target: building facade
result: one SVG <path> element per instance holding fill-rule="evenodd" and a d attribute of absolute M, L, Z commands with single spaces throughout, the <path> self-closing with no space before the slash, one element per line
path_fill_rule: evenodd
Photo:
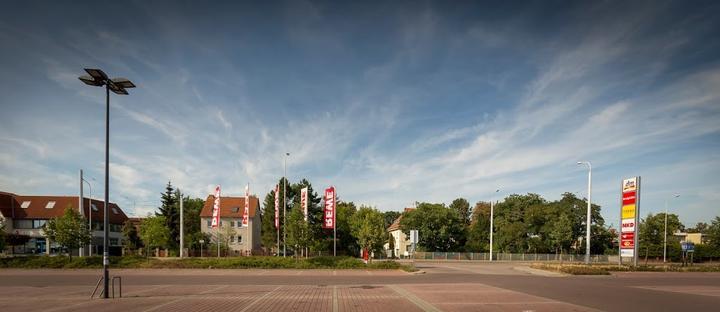
<path fill-rule="evenodd" d="M 388 228 L 387 230 L 393 238 L 393 245 L 391 250 L 389 243 L 384 244 L 388 257 L 393 257 L 402 258 L 409 257 L 409 253 L 411 245 L 409 239 L 405 233 L 400 229 L 400 223 L 402 219 L 402 215 L 400 215 Z M 404 212 L 412 211 L 415 208 L 405 208 Z"/>
<path fill-rule="evenodd" d="M 215 199 L 215 195 L 209 195 L 206 200 L 200 215 L 202 232 L 208 234 L 216 242 L 219 235 L 221 245 L 227 245 L 230 255 L 239 256 L 250 255 L 261 251 L 261 220 L 259 210 L 259 199 L 255 196 L 250 196 L 250 198 L 248 226 L 242 226 L 242 222 L 245 204 L 245 197 L 229 197 L 221 196 L 219 213 L 220 217 L 220 228 L 212 228 L 212 212 Z"/>
<path fill-rule="evenodd" d="M 58 245 L 46 238 L 42 229 L 46 222 L 50 219 L 60 217 L 64 214 L 65 209 L 73 209 L 79 212 L 79 196 L 37 196 L 17 195 L 12 193 L 0 192 L 0 217 L 5 225 L 5 232 L 14 240 L 16 245 L 7 246 L 6 253 L 21 254 L 54 254 L 63 252 Z M 103 250 L 103 235 L 104 201 L 83 198 L 83 210 L 81 214 L 89 221 L 88 225 L 92 230 L 92 243 L 84 248 L 84 255 L 101 255 Z M 123 224 L 128 218 L 119 206 L 114 203 L 109 203 L 109 250 L 111 255 L 120 255 L 123 237 L 122 230 Z M 78 255 L 80 250 L 71 250 L 72 255 Z"/>

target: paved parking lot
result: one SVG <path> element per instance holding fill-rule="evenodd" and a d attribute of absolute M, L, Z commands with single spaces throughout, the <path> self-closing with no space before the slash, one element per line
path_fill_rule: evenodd
<path fill-rule="evenodd" d="M 687 309 L 697 311 L 711 310 L 720 305 L 720 274 L 712 273 L 691 274 L 675 273 L 623 273 L 610 276 L 565 276 L 538 274 L 516 264 L 438 263 L 420 263 L 424 274 L 411 274 L 399 271 L 331 270 L 113 270 L 110 274 L 123 276 L 123 298 L 105 300 L 89 298 L 100 272 L 96 270 L 0 270 L 0 311 L 296 311 L 598 311 L 647 311 Z"/>

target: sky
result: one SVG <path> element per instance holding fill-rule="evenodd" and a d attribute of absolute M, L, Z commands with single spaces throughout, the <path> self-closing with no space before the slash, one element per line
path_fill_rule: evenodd
<path fill-rule="evenodd" d="M 538 193 L 548 200 L 558 200 L 564 191 L 587 197 L 587 167 L 577 165 L 578 160 L 592 162 L 592 202 L 600 205 L 607 224 L 618 225 L 621 179 L 642 176 L 641 215 L 663 211 L 665 203 L 688 226 L 720 216 L 720 18 L 720 6 L 717 2 L 615 1 L 570 2 L 538 1 L 523 3 L 396 1 L 389 2 L 299 1 L 277 2 L 123 1 L 74 1 L 69 3 L 26 1 L 6 3 L 0 13 L 0 190 L 19 194 L 76 195 L 79 191 L 79 170 L 83 168 L 94 198 L 103 198 L 105 90 L 84 85 L 78 78 L 85 68 L 101 68 L 112 77 L 127 77 L 138 86 L 126 96 L 110 95 L 110 198 L 131 215 L 145 216 L 159 206 L 160 194 L 168 181 L 190 196 L 205 198 L 219 184 L 224 195 L 242 196 L 246 182 L 262 199 L 283 174 L 287 151 L 287 175 L 292 183 L 306 177 L 317 191 L 334 184 L 340 199 L 388 210 L 400 210 L 417 202 L 450 202 L 459 196 L 474 202 L 498 200 L 510 194 Z"/>

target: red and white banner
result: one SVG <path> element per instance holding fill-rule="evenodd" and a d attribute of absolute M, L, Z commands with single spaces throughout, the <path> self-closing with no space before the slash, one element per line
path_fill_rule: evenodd
<path fill-rule="evenodd" d="M 303 210 L 304 218 L 305 221 L 309 220 L 308 219 L 308 188 L 306 187 L 301 189 L 301 206 Z"/>
<path fill-rule="evenodd" d="M 276 229 L 279 228 L 279 184 L 277 184 L 275 190 L 275 225 Z"/>
<path fill-rule="evenodd" d="M 245 200 L 243 216 L 242 222 L 242 226 L 248 226 L 249 212 L 250 201 L 249 192 L 249 182 L 246 186 L 245 191 Z"/>
<path fill-rule="evenodd" d="M 220 219 L 219 213 L 220 205 L 220 191 L 221 189 L 219 185 L 215 187 L 214 200 L 212 215 L 212 223 L 211 227 L 214 228 L 218 227 Z"/>
<path fill-rule="evenodd" d="M 334 187 L 331 186 L 325 190 L 325 198 L 324 217 L 323 228 L 328 229 L 335 228 L 336 220 L 336 196 Z"/>

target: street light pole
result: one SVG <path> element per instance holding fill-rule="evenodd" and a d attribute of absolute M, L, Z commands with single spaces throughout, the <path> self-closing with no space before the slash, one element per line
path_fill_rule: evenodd
<path fill-rule="evenodd" d="M 592 187 L 592 164 L 588 161 L 581 161 L 577 162 L 578 165 L 585 164 L 588 166 L 588 190 L 587 207 L 586 230 L 586 248 L 585 263 L 588 264 L 590 263 L 591 234 L 591 213 L 592 213 L 591 209 Z"/>
<path fill-rule="evenodd" d="M 112 91 L 117 94 L 128 95 L 127 88 L 134 88 L 135 86 L 130 80 L 123 78 L 118 78 L 110 79 L 101 69 L 84 69 L 90 75 L 78 77 L 86 84 L 93 86 L 105 86 L 106 92 L 105 133 L 105 183 L 104 206 L 103 215 L 104 213 L 103 261 L 103 299 L 109 298 L 109 273 L 108 269 L 109 261 L 108 237 L 109 231 L 109 218 L 108 214 L 109 196 L 109 108 L 109 92 Z"/>
<path fill-rule="evenodd" d="M 283 188 L 283 257 L 286 257 L 287 250 L 286 247 L 286 220 L 287 222 L 286 210 L 287 206 L 286 205 L 286 197 L 287 167 L 287 157 L 291 154 L 287 152 L 285 154 L 284 161 L 284 165 Z"/>
<path fill-rule="evenodd" d="M 667 237 L 668 217 L 668 199 L 665 199 L 665 204 L 664 233 L 664 240 L 663 259 L 663 263 L 666 263 L 667 245 Z M 676 198 L 680 196 L 679 194 L 674 194 L 672 198 Z"/>
<path fill-rule="evenodd" d="M 490 249 L 489 247 L 490 254 L 489 261 L 492 262 L 493 260 L 493 243 L 494 223 L 494 198 L 491 198 L 491 204 L 490 225 Z M 495 192 L 496 193 L 500 192 L 498 188 Z"/>
<path fill-rule="evenodd" d="M 92 256 L 92 247 L 93 249 L 92 241 L 94 237 L 93 235 L 92 222 L 92 189 L 91 185 L 88 181 L 83 178 L 82 181 L 86 183 L 88 183 L 87 184 L 89 188 L 89 198 L 88 217 L 89 229 L 91 237 L 91 239 L 88 248 L 88 256 Z"/>

